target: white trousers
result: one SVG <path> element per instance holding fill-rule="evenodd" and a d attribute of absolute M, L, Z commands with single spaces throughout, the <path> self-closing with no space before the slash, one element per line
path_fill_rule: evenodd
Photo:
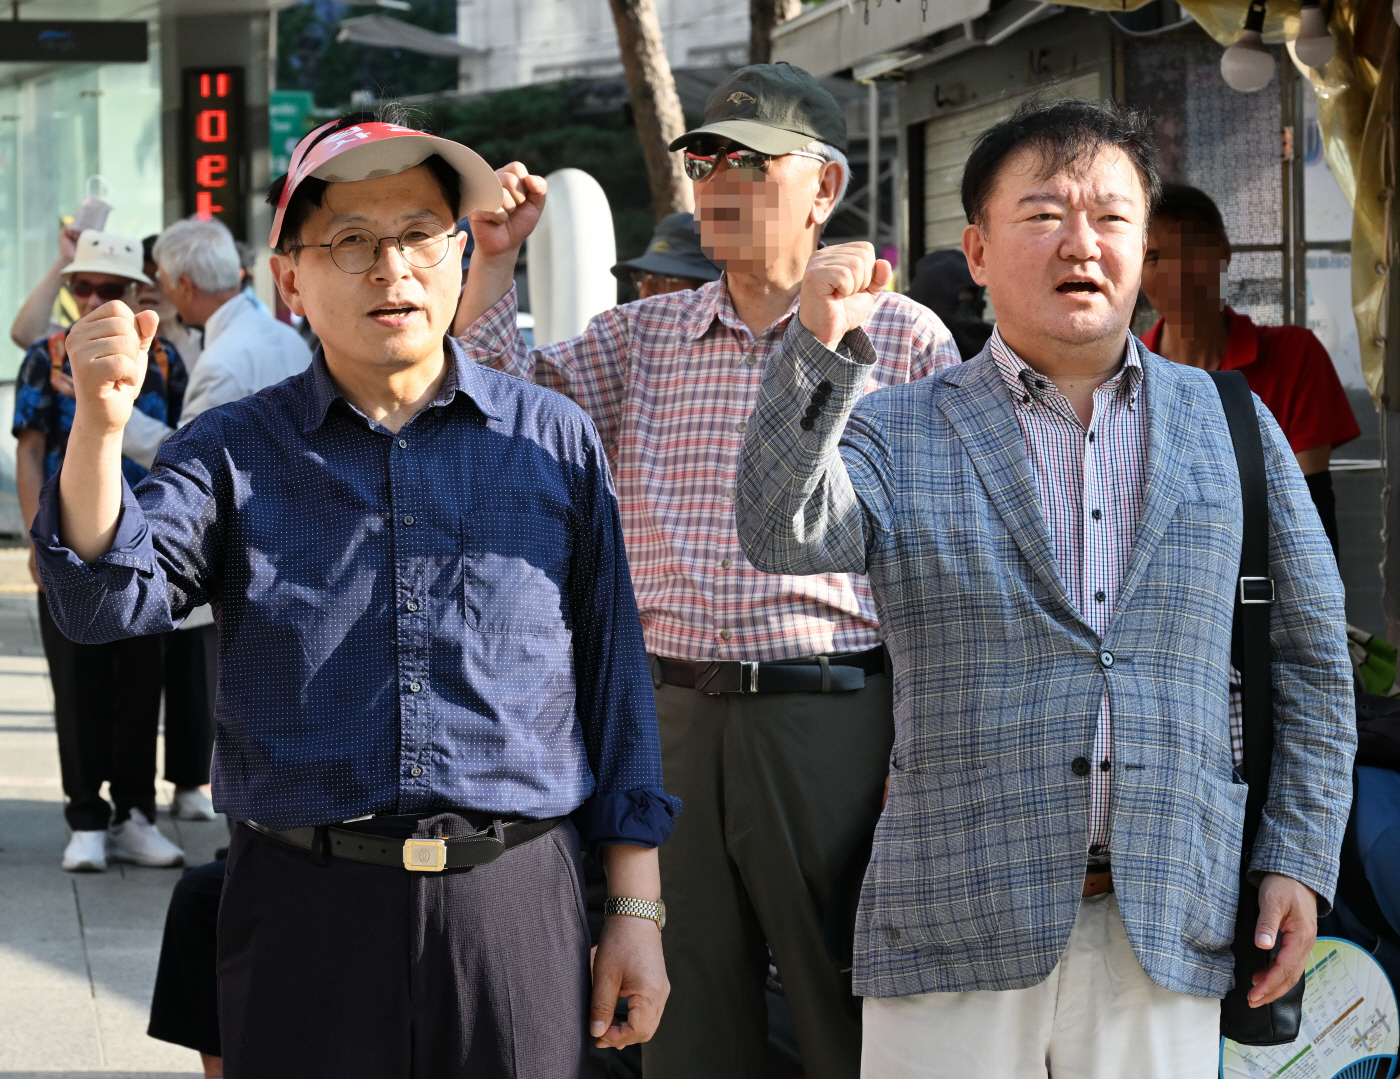
<path fill-rule="evenodd" d="M 1044 983 L 1020 990 L 922 994 L 893 998 L 865 998 L 861 1079 L 971 1079 L 978 1076 L 1023 1079 L 1216 1079 L 1219 1059 L 1219 1000 L 1174 993 L 1155 984 L 1142 969 L 1129 943 L 1114 893 L 1083 899 L 1065 954 Z"/>

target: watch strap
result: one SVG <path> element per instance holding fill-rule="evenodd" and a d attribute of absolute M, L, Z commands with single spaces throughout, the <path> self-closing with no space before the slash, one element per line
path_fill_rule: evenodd
<path fill-rule="evenodd" d="M 623 915 L 642 918 L 655 922 L 660 930 L 665 927 L 665 904 L 660 901 L 649 901 L 631 897 L 609 897 L 604 904 L 604 916 Z"/>

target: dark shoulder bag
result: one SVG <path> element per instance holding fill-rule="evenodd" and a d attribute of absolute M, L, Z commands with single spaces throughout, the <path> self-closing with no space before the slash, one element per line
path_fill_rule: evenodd
<path fill-rule="evenodd" d="M 1261 1046 L 1286 1044 L 1298 1038 L 1304 989 L 1303 977 L 1281 998 L 1255 1009 L 1246 1000 L 1255 974 L 1265 968 L 1279 950 L 1278 940 L 1271 952 L 1255 947 L 1254 938 L 1259 912 L 1257 890 L 1246 876 L 1267 796 L 1273 747 L 1271 680 L 1270 611 L 1275 592 L 1268 561 L 1269 514 L 1266 473 L 1261 436 L 1252 395 L 1244 376 L 1238 371 L 1210 372 L 1223 404 L 1236 457 L 1243 502 L 1242 548 L 1233 624 L 1232 659 L 1242 678 L 1243 730 L 1243 775 L 1248 785 L 1242 847 L 1239 895 L 1233 951 L 1235 985 L 1221 1003 L 1221 1035 L 1243 1045 Z"/>

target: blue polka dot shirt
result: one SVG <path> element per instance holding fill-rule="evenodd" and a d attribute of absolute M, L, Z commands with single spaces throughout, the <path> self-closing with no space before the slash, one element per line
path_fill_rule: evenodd
<path fill-rule="evenodd" d="M 57 476 L 46 485 L 33 534 L 50 605 L 60 629 L 80 643 L 169 631 L 200 603 L 213 602 L 219 629 L 214 804 L 230 816 L 278 828 L 330 823 L 372 814 L 422 814 L 453 808 L 542 818 L 572 814 L 586 841 L 657 845 L 668 836 L 680 806 L 663 788 L 653 692 L 605 454 L 590 419 L 566 397 L 468 362 L 449 339 L 449 369 L 437 398 L 395 434 L 367 418 L 344 400 L 319 352 L 307 371 L 246 399 L 205 412 L 165 442 L 148 477 L 125 491 L 121 524 L 109 553 L 86 565 L 59 538 Z"/>

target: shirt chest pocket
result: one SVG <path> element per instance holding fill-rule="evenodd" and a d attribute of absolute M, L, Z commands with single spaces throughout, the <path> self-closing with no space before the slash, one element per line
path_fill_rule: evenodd
<path fill-rule="evenodd" d="M 467 628 L 481 632 L 554 635 L 566 632 L 571 622 L 568 609 L 567 580 L 571 559 L 572 533 L 564 516 L 545 509 L 531 511 L 513 507 L 489 508 L 462 519 L 460 530 L 464 616 Z"/>

